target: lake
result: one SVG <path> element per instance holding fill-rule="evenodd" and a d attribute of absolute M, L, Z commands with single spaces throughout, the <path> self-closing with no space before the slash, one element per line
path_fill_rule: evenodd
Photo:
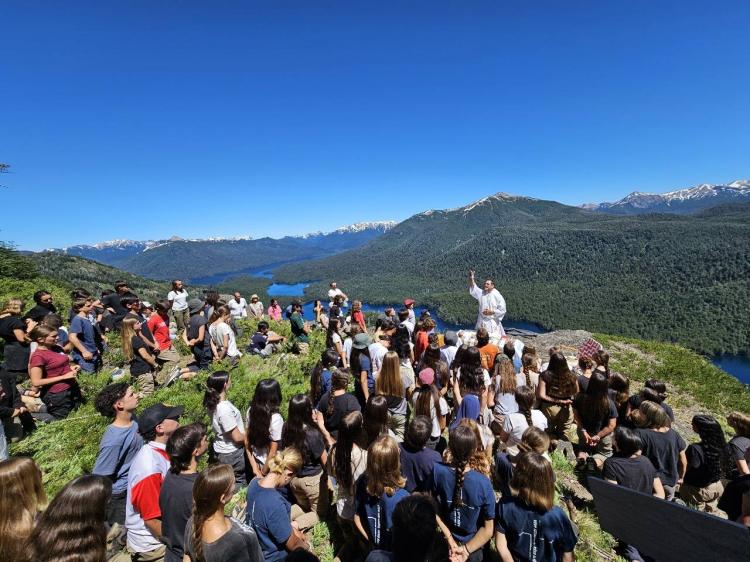
<path fill-rule="evenodd" d="M 750 384 L 750 357 L 743 355 L 725 355 L 719 357 L 709 358 L 712 363 L 745 384 Z M 275 283 L 269 286 L 268 292 L 270 296 L 285 296 L 300 297 L 304 296 L 304 290 L 310 283 L 286 284 Z M 432 317 L 436 322 L 438 331 L 452 330 L 457 331 L 463 329 L 474 329 L 474 324 L 461 325 L 445 322 L 432 310 L 428 309 Z M 543 334 L 546 330 L 535 324 L 527 322 L 516 322 L 509 320 L 504 320 L 503 325 L 506 329 L 513 328 Z M 373 305 L 363 304 L 363 311 L 382 313 L 389 305 Z M 309 319 L 314 317 L 312 300 L 303 304 L 303 314 L 305 318 Z M 266 268 L 263 272 L 265 278 L 272 278 L 273 274 Z M 398 310 L 402 305 L 391 305 Z M 327 308 L 327 302 L 323 303 Z M 417 313 L 421 312 L 420 308 Z"/>

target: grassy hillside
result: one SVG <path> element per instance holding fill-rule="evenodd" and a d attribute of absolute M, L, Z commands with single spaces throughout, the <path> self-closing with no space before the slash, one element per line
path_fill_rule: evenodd
<path fill-rule="evenodd" d="M 474 267 L 480 280 L 491 276 L 508 302 L 508 319 L 533 321 L 549 329 L 575 328 L 678 343 L 706 354 L 746 352 L 750 347 L 749 313 L 745 304 L 750 298 L 750 209 L 699 216 L 649 215 L 633 217 L 610 217 L 555 203 L 518 198 L 495 197 L 458 210 L 426 212 L 412 217 L 364 247 L 329 258 L 284 266 L 275 271 L 278 282 L 321 281 L 308 289 L 310 294 L 321 294 L 329 280 L 336 279 L 349 296 L 373 302 L 392 302 L 394 294 L 414 296 L 422 303 L 436 307 L 444 320 L 466 322 L 475 319 L 476 302 L 467 293 L 467 270 Z"/>

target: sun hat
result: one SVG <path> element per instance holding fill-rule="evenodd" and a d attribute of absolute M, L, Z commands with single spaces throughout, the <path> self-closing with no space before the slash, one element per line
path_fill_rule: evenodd
<path fill-rule="evenodd" d="M 433 369 L 428 367 L 421 370 L 419 373 L 418 377 L 421 383 L 427 385 L 432 384 L 434 381 L 435 373 Z"/>
<path fill-rule="evenodd" d="M 138 418 L 138 430 L 142 435 L 153 431 L 157 425 L 161 424 L 165 419 L 178 419 L 184 411 L 184 406 L 170 406 L 160 403 L 145 409 Z"/>
<path fill-rule="evenodd" d="M 354 336 L 352 344 L 352 347 L 356 349 L 364 349 L 368 347 L 372 342 L 372 341 L 369 335 L 365 333 L 361 333 Z"/>
<path fill-rule="evenodd" d="M 205 302 L 199 299 L 195 298 L 190 300 L 188 304 L 190 314 L 195 314 L 199 312 L 204 306 Z"/>
<path fill-rule="evenodd" d="M 408 307 L 409 306 L 415 304 L 415 300 L 410 298 L 408 298 L 403 301 L 404 305 Z"/>
<path fill-rule="evenodd" d="M 252 294 L 251 296 L 251 300 L 255 299 L 259 299 L 258 295 L 256 294 Z"/>

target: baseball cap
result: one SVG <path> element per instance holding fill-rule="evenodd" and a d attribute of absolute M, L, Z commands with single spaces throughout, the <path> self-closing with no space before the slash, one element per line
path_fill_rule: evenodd
<path fill-rule="evenodd" d="M 145 409 L 138 418 L 138 425 L 139 433 L 144 434 L 148 433 L 154 430 L 156 426 L 160 424 L 166 419 L 177 419 L 184 413 L 184 406 L 170 406 L 160 403 Z"/>
<path fill-rule="evenodd" d="M 403 301 L 404 302 L 404 306 L 409 306 L 415 304 L 415 300 L 410 298 L 408 298 Z"/>

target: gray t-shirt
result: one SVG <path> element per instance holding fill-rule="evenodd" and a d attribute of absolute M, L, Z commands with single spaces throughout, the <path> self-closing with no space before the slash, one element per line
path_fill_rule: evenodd
<path fill-rule="evenodd" d="M 202 542 L 204 562 L 222 562 L 226 561 L 241 562 L 264 562 L 263 554 L 260 547 L 255 530 L 231 517 L 231 528 L 222 536 L 212 543 Z M 193 548 L 193 518 L 191 517 L 187 522 L 184 539 L 185 552 L 192 561 L 196 562 L 197 558 Z"/>

